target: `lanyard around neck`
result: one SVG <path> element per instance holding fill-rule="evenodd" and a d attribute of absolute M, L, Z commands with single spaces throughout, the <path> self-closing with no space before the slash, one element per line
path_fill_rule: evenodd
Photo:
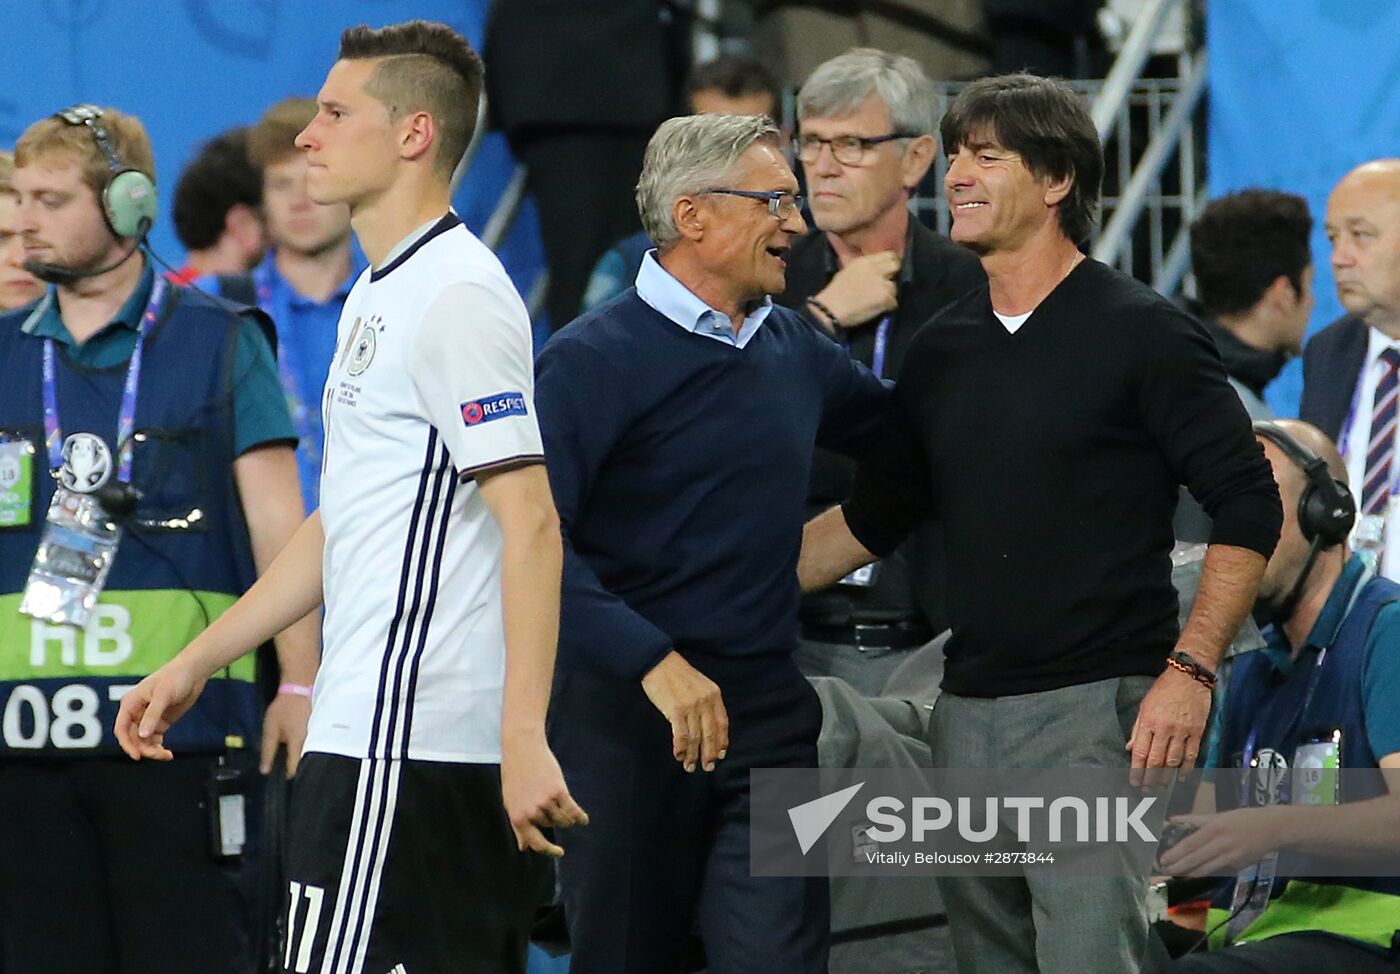
<path fill-rule="evenodd" d="M 138 323 L 136 344 L 130 358 L 119 410 L 116 444 L 118 461 L 117 480 L 123 483 L 130 483 L 132 468 L 132 436 L 134 429 L 139 383 L 145 340 L 156 320 L 166 289 L 165 279 L 158 275 L 153 284 L 150 298 Z M 58 471 L 63 465 L 63 436 L 57 400 L 56 375 L 56 354 L 53 340 L 49 338 L 44 342 L 43 365 L 43 396 L 45 439 L 51 470 Z"/>
<path fill-rule="evenodd" d="M 890 330 L 892 323 L 892 316 L 886 315 L 880 319 L 876 328 L 870 369 L 877 378 L 883 379 Z M 839 340 L 849 350 L 851 344 L 849 334 L 843 334 Z"/>

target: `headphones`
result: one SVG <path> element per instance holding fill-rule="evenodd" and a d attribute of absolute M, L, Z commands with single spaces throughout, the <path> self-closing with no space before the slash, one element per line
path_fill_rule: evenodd
<path fill-rule="evenodd" d="M 107 132 L 102 123 L 104 110 L 91 104 L 80 104 L 59 112 L 55 116 L 70 125 L 87 127 L 112 172 L 101 193 L 102 212 L 108 227 L 115 236 L 125 239 L 143 238 L 153 224 L 157 213 L 157 198 L 155 184 L 148 174 L 123 165 L 117 156 Z"/>
<path fill-rule="evenodd" d="M 1304 471 L 1308 482 L 1299 499 L 1297 514 L 1299 527 L 1305 539 L 1322 547 L 1329 548 L 1345 542 L 1352 528 L 1356 513 L 1354 498 L 1346 484 L 1332 477 L 1324 461 L 1275 422 L 1257 421 L 1252 424 L 1255 434 L 1268 440 L 1275 445 L 1297 466 Z"/>

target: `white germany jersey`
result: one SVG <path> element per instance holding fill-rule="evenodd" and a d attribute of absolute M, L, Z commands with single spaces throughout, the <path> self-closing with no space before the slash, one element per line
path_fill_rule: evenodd
<path fill-rule="evenodd" d="M 353 287 L 340 317 L 337 347 L 322 402 L 325 436 L 320 509 L 325 537 L 323 576 L 325 607 L 323 660 L 316 680 L 306 750 L 348 756 L 498 763 L 505 652 L 500 584 L 501 534 L 472 477 L 473 472 L 513 461 L 538 461 L 544 454 L 533 407 L 532 343 L 527 311 L 496 256 L 450 213 L 429 227 L 418 229 L 379 270 L 366 270 Z"/>

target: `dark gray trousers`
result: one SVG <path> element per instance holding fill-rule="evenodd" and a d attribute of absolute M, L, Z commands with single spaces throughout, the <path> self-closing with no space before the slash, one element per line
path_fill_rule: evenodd
<path fill-rule="evenodd" d="M 1155 937 L 1150 937 L 1146 911 L 1146 881 L 1125 868 L 1122 876 L 1102 877 L 1071 876 L 1033 867 L 1016 877 L 940 877 L 959 974 L 1129 974 L 1156 970 L 1166 956 Z M 1125 746 L 1140 703 L 1153 681 L 1150 677 L 1122 677 L 1037 693 L 991 698 L 968 698 L 944 692 L 935 705 L 930 733 L 934 767 L 973 768 L 1127 767 L 1130 762 Z"/>

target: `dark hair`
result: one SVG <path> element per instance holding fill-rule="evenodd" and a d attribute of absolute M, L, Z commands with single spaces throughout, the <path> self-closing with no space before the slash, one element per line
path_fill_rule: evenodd
<path fill-rule="evenodd" d="M 1081 98 L 1061 80 L 1025 74 L 1013 74 L 979 79 L 962 90 L 943 117 L 940 128 L 943 150 L 951 155 L 974 139 L 986 138 L 1019 155 L 1031 173 L 1039 179 L 1073 178 L 1072 187 L 1058 206 L 1059 225 L 1065 236 L 1078 245 L 1087 241 L 1091 233 L 1103 177 L 1104 162 L 1094 123 Z"/>
<path fill-rule="evenodd" d="M 702 91 L 717 90 L 729 98 L 738 98 L 746 95 L 765 94 L 770 98 L 775 112 L 781 107 L 781 87 L 776 77 L 761 63 L 753 58 L 734 55 L 720 55 L 714 59 L 696 66 L 692 69 L 686 84 L 686 93 L 689 98 Z"/>
<path fill-rule="evenodd" d="M 1301 298 L 1303 272 L 1312 262 L 1309 240 L 1313 223 L 1306 201 L 1296 194 L 1260 189 L 1247 189 L 1210 201 L 1190 229 L 1191 261 L 1201 303 L 1208 315 L 1238 314 L 1253 307 L 1277 277 L 1285 275 Z"/>
<path fill-rule="evenodd" d="M 239 203 L 255 210 L 261 206 L 261 173 L 251 165 L 247 154 L 248 128 L 238 127 L 218 135 L 205 144 L 180 175 L 174 191 L 172 214 L 176 235 L 186 250 L 204 250 L 215 245 L 224 232 L 228 212 Z"/>
<path fill-rule="evenodd" d="M 410 112 L 426 111 L 433 117 L 439 142 L 435 164 L 440 171 L 451 172 L 464 154 L 476 126 L 483 75 L 483 61 L 461 34 L 444 24 L 419 19 L 375 29 L 362 24 L 345 30 L 341 37 L 339 59 L 348 60 L 384 58 L 364 89 L 387 106 L 391 118 L 397 119 Z"/>

